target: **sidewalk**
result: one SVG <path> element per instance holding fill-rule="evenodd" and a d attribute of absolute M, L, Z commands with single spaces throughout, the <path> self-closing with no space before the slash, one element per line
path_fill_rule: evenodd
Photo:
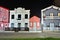
<path fill-rule="evenodd" d="M 0 33 L 41 33 L 41 31 L 36 31 L 38 32 L 34 31 L 17 31 L 19 32 L 11 31 L 0 31 Z"/>

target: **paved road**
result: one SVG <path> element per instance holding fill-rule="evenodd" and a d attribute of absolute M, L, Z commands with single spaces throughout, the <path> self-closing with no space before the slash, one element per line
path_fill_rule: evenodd
<path fill-rule="evenodd" d="M 40 33 L 42 32 L 36 32 L 38 33 L 34 32 L 33 33 L 31 32 L 0 32 L 0 38 L 37 38 L 35 37 L 39 38 L 44 37 L 42 38 L 47 37 L 56 37 L 60 38 L 60 33 L 58 32 L 46 32 Z"/>

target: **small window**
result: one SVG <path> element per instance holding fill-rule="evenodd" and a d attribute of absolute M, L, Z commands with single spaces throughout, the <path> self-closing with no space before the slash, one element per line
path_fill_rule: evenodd
<path fill-rule="evenodd" d="M 14 23 L 11 23 L 11 27 L 14 27 Z"/>
<path fill-rule="evenodd" d="M 14 19 L 14 15 L 13 16 L 12 14 L 11 19 Z"/>
<path fill-rule="evenodd" d="M 25 27 L 28 27 L 28 23 L 25 23 Z"/>
<path fill-rule="evenodd" d="M 44 19 L 46 16 L 44 12 L 43 17 Z"/>
<path fill-rule="evenodd" d="M 50 13 L 50 16 L 53 16 L 53 13 Z"/>
<path fill-rule="evenodd" d="M 59 25 L 60 27 L 60 22 Z"/>
<path fill-rule="evenodd" d="M 21 23 L 18 23 L 18 27 L 21 27 Z"/>
<path fill-rule="evenodd" d="M 58 13 L 59 18 L 60 17 L 60 13 Z"/>
<path fill-rule="evenodd" d="M 25 19 L 28 19 L 28 14 L 25 14 Z"/>
<path fill-rule="evenodd" d="M 19 13 L 18 18 L 18 20 L 21 20 L 21 15 Z"/>

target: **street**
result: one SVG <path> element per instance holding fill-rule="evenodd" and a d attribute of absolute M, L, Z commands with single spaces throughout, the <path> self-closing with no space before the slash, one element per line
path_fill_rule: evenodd
<path fill-rule="evenodd" d="M 60 33 L 58 32 L 42 32 L 44 33 L 40 32 L 0 32 L 0 38 L 38 38 L 51 37 L 60 38 Z"/>

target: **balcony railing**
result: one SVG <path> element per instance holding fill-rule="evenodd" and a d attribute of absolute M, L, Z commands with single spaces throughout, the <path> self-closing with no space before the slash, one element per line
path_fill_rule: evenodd
<path fill-rule="evenodd" d="M 60 19 L 60 17 L 58 16 L 45 16 L 44 19 Z"/>

